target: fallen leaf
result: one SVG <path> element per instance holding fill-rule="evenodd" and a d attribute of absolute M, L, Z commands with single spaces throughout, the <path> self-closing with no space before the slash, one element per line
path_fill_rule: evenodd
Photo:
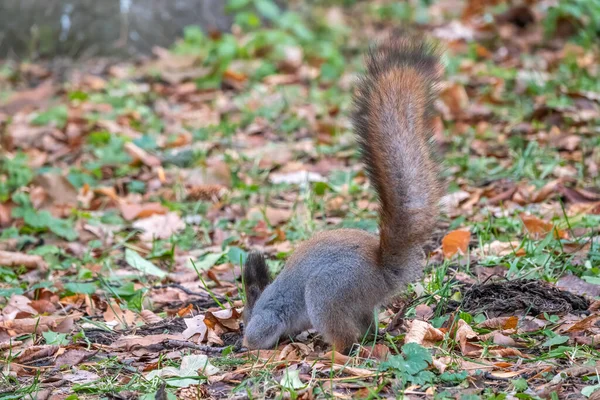
<path fill-rule="evenodd" d="M 265 214 L 269 223 L 273 226 L 277 226 L 290 220 L 293 213 L 292 209 L 283 209 L 279 208 L 267 207 L 265 211 Z"/>
<path fill-rule="evenodd" d="M 307 385 L 301 381 L 299 374 L 300 373 L 296 366 L 292 366 L 287 368 L 282 371 L 282 377 L 280 381 L 280 385 L 287 390 L 291 390 L 295 391 L 303 388 Z"/>
<path fill-rule="evenodd" d="M 444 257 L 448 259 L 452 257 L 456 254 L 465 255 L 467 252 L 471 236 L 470 232 L 466 230 L 455 230 L 448 233 L 442 240 L 442 248 Z"/>
<path fill-rule="evenodd" d="M 78 349 L 67 349 L 65 352 L 57 357 L 54 363 L 56 367 L 60 368 L 63 366 L 67 366 L 71 367 L 79 364 L 87 358 L 91 357 L 95 353 L 89 351 Z"/>
<path fill-rule="evenodd" d="M 132 225 L 134 228 L 142 230 L 144 232 L 140 235 L 140 239 L 144 241 L 151 241 L 155 239 L 167 239 L 185 228 L 185 223 L 177 213 L 174 212 L 170 212 L 164 215 L 153 215 L 153 216 L 135 221 Z"/>
<path fill-rule="evenodd" d="M 443 88 L 440 92 L 440 98 L 443 103 L 448 109 L 450 113 L 451 117 L 456 118 L 460 116 L 467 108 L 469 104 L 469 99 L 464 86 L 458 83 L 452 83 Z"/>
<path fill-rule="evenodd" d="M 511 316 L 509 317 L 498 317 L 489 319 L 479 324 L 478 327 L 482 328 L 491 329 L 513 329 L 517 327 L 518 321 L 518 316 Z"/>
<path fill-rule="evenodd" d="M 140 314 L 143 320 L 148 324 L 155 324 L 163 321 L 163 318 L 162 318 L 151 311 L 149 310 L 142 310 Z"/>
<path fill-rule="evenodd" d="M 36 87 L 32 89 L 17 92 L 11 95 L 4 103 L 0 104 L 0 113 L 15 114 L 21 110 L 27 108 L 37 108 L 45 105 L 55 92 L 54 82 L 50 79 L 43 82 Z"/>
<path fill-rule="evenodd" d="M 585 295 L 591 297 L 596 297 L 600 296 L 600 285 L 589 283 L 574 275 L 567 275 L 560 278 L 556 284 L 559 289 L 565 290 L 578 295 Z"/>
<path fill-rule="evenodd" d="M 16 363 L 25 364 L 45 358 L 53 356 L 59 349 L 59 346 L 53 345 L 43 345 L 41 346 L 36 346 L 28 347 L 20 354 L 15 358 Z"/>
<path fill-rule="evenodd" d="M 425 304 L 420 304 L 415 307 L 415 314 L 418 320 L 427 321 L 433 317 L 434 313 L 433 309 L 429 306 Z"/>
<path fill-rule="evenodd" d="M 462 355 L 469 356 L 479 355 L 481 351 L 481 347 L 469 342 L 472 340 L 477 338 L 477 333 L 470 327 L 468 323 L 461 319 L 457 322 L 457 327 L 455 335 L 455 339 L 459 344 Z"/>
<path fill-rule="evenodd" d="M 567 332 L 573 332 L 590 331 L 590 330 L 600 318 L 600 314 L 593 314 L 576 323 L 567 329 Z"/>
<path fill-rule="evenodd" d="M 491 256 L 501 256 L 514 255 L 520 257 L 526 255 L 526 250 L 520 246 L 522 243 L 518 241 L 503 242 L 496 240 L 490 243 L 485 244 L 480 248 L 480 252 L 482 257 Z"/>
<path fill-rule="evenodd" d="M 405 343 L 416 343 L 423 346 L 428 347 L 433 346 L 434 342 L 437 342 L 443 340 L 444 336 L 443 332 L 426 322 L 419 320 L 413 320 L 407 333 L 405 337 Z"/>
<path fill-rule="evenodd" d="M 74 368 L 74 372 L 72 373 L 63 374 L 62 377 L 65 380 L 77 384 L 82 384 L 80 385 L 91 383 L 100 380 L 100 376 L 95 373 L 91 371 Z"/>
<path fill-rule="evenodd" d="M 551 223 L 542 220 L 536 217 L 528 215 L 521 213 L 520 217 L 527 231 L 533 238 L 537 240 L 541 239 L 547 235 L 551 232 L 554 232 L 554 236 L 557 238 L 567 238 L 568 236 L 565 232 L 557 228 Z"/>
<path fill-rule="evenodd" d="M 151 262 L 146 260 L 136 252 L 133 250 L 126 248 L 125 251 L 125 259 L 128 264 L 132 267 L 137 269 L 145 274 L 156 276 L 160 278 L 164 278 L 168 274 L 157 267 Z"/>
<path fill-rule="evenodd" d="M 327 180 L 319 174 L 313 172 L 309 172 L 304 170 L 305 171 L 300 171 L 285 173 L 271 173 L 269 176 L 270 181 L 274 184 L 279 184 L 283 183 L 290 184 L 306 185 L 310 182 L 324 182 Z"/>
<path fill-rule="evenodd" d="M 182 335 L 172 334 L 156 334 L 158 335 L 138 336 L 120 336 L 117 340 L 110 344 L 110 348 L 121 351 L 129 352 L 137 348 L 141 348 L 150 346 L 158 344 L 166 340 L 182 340 Z"/>
<path fill-rule="evenodd" d="M 180 368 L 168 367 L 152 371 L 146 375 L 146 379 L 149 381 L 157 377 L 165 378 L 170 386 L 185 387 L 198 383 L 198 380 L 190 378 L 191 377 L 208 376 L 214 375 L 218 373 L 219 369 L 211 364 L 208 359 L 208 355 L 189 355 L 182 357 Z"/>
<path fill-rule="evenodd" d="M 46 194 L 46 200 L 42 208 L 52 205 L 52 206 L 59 205 L 77 205 L 78 192 L 65 176 L 55 173 L 45 173 L 47 174 L 38 175 L 33 182 L 37 185 L 43 188 Z"/>
<path fill-rule="evenodd" d="M 183 338 L 187 340 L 191 338 L 198 333 L 199 336 L 197 342 L 201 342 L 205 339 L 208 329 L 204 321 L 204 315 L 198 315 L 191 318 L 184 318 L 184 321 L 187 327 L 182 333 Z"/>
<path fill-rule="evenodd" d="M 47 265 L 41 256 L 37 255 L 30 255 L 16 252 L 0 251 L 0 266 L 10 267 L 14 267 L 23 266 L 27 268 L 38 268 L 42 270 L 47 270 Z"/>
<path fill-rule="evenodd" d="M 306 345 L 302 343 L 290 343 L 283 348 L 277 359 L 277 360 L 298 361 L 302 360 L 311 353 L 311 349 Z"/>
<path fill-rule="evenodd" d="M 135 161 L 141 161 L 145 165 L 149 167 L 157 167 L 161 165 L 161 162 L 159 158 L 150 154 L 141 148 L 136 145 L 132 142 L 127 142 L 124 146 L 125 149 L 129 154 Z"/>
<path fill-rule="evenodd" d="M 122 215 L 125 220 L 131 221 L 137 218 L 146 218 L 156 214 L 166 214 L 169 210 L 165 207 L 158 203 L 154 203 L 136 204 L 126 203 L 122 202 L 119 206 Z"/>

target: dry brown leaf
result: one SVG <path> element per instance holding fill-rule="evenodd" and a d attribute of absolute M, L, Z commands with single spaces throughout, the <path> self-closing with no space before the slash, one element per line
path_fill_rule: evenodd
<path fill-rule="evenodd" d="M 567 275 L 560 278 L 556 284 L 559 289 L 568 291 L 575 294 L 588 296 L 593 298 L 594 297 L 600 296 L 600 285 L 589 283 L 574 275 Z"/>
<path fill-rule="evenodd" d="M 373 346 L 369 346 L 367 347 L 361 346 L 359 356 L 362 358 L 372 358 L 376 359 L 380 361 L 386 361 L 391 351 L 389 347 L 381 343 L 377 343 Z"/>
<path fill-rule="evenodd" d="M 70 183 L 66 177 L 60 174 L 52 173 L 46 173 L 48 174 L 38 175 L 34 180 L 34 184 L 35 184 L 43 188 L 46 194 L 46 200 L 42 208 L 51 205 L 77 205 L 78 190 Z"/>
<path fill-rule="evenodd" d="M 169 210 L 165 207 L 158 203 L 152 203 L 136 204 L 126 203 L 122 202 L 119 206 L 122 215 L 125 220 L 131 221 L 137 218 L 146 218 L 156 214 L 166 214 Z"/>
<path fill-rule="evenodd" d="M 0 104 L 0 113 L 5 113 L 11 115 L 16 113 L 25 108 L 36 108 L 45 105 L 55 92 L 54 82 L 50 79 L 48 79 L 32 89 L 26 90 L 12 94 L 4 103 Z"/>
<path fill-rule="evenodd" d="M 216 323 L 220 324 L 226 328 L 230 330 L 237 331 L 239 330 L 239 319 L 240 315 L 235 308 L 231 309 L 224 309 L 217 311 L 211 312 L 207 311 L 205 315 L 205 322 L 209 321 L 212 323 Z"/>
<path fill-rule="evenodd" d="M 47 270 L 47 265 L 41 256 L 37 255 L 30 255 L 22 253 L 16 252 L 0 251 L 0 266 L 10 267 L 14 267 L 23 266 L 27 268 L 38 268 L 42 270 Z"/>
<path fill-rule="evenodd" d="M 149 310 L 142 310 L 140 314 L 143 320 L 148 324 L 154 324 L 163 321 L 163 318 L 162 318 L 151 311 Z"/>
<path fill-rule="evenodd" d="M 277 359 L 279 361 L 285 360 L 290 361 L 298 361 L 302 360 L 313 351 L 306 345 L 302 343 L 290 343 L 283 348 Z"/>
<path fill-rule="evenodd" d="M 529 372 L 528 370 L 524 369 L 523 370 L 513 371 L 494 371 L 490 372 L 490 375 L 496 378 L 501 379 L 510 379 L 523 374 Z"/>
<path fill-rule="evenodd" d="M 0 227 L 5 227 L 10 225 L 13 219 L 12 214 L 13 203 L 9 201 L 10 202 L 0 203 Z"/>
<path fill-rule="evenodd" d="M 493 340 L 494 344 L 506 347 L 514 347 L 517 345 L 516 341 L 509 336 L 503 335 L 504 334 L 498 332 L 494 332 L 492 338 L 493 336 Z"/>
<path fill-rule="evenodd" d="M 457 322 L 457 327 L 455 335 L 455 339 L 459 344 L 461 351 L 463 355 L 468 356 L 480 355 L 481 351 L 482 351 L 481 346 L 469 342 L 477 337 L 477 333 L 470 327 L 468 323 L 461 319 Z"/>
<path fill-rule="evenodd" d="M 183 340 L 181 334 L 157 334 L 159 335 L 137 336 L 121 336 L 114 342 L 109 346 L 112 348 L 119 351 L 131 351 L 136 348 L 146 347 L 160 343 L 166 340 Z"/>
<path fill-rule="evenodd" d="M 405 337 L 405 343 L 416 343 L 423 346 L 427 347 L 431 346 L 436 342 L 443 340 L 444 336 L 443 332 L 439 329 L 435 328 L 430 324 L 426 322 L 419 320 L 413 320 L 409 329 Z"/>
<path fill-rule="evenodd" d="M 117 303 L 113 302 L 108 306 L 106 310 L 103 314 L 104 319 L 108 324 L 113 326 L 117 329 L 124 329 L 133 325 L 137 318 L 136 314 L 131 311 L 127 309 L 123 310 L 120 307 Z"/>
<path fill-rule="evenodd" d="M 455 230 L 448 233 L 442 240 L 442 248 L 444 257 L 448 259 L 452 257 L 456 254 L 465 255 L 467 252 L 471 236 L 470 232 L 466 230 Z"/>
<path fill-rule="evenodd" d="M 420 304 L 415 307 L 415 310 L 416 318 L 423 321 L 427 321 L 432 317 L 433 317 L 434 313 L 433 309 L 429 306 L 425 304 Z"/>
<path fill-rule="evenodd" d="M 452 117 L 456 118 L 460 116 L 467 108 L 469 104 L 469 99 L 464 86 L 458 83 L 452 83 L 441 90 L 440 95 L 441 100 L 450 112 Z"/>
<path fill-rule="evenodd" d="M 517 327 L 518 321 L 518 316 L 511 316 L 509 317 L 498 317 L 489 319 L 479 324 L 478 327 L 482 328 L 491 329 L 513 329 Z"/>
<path fill-rule="evenodd" d="M 291 216 L 293 215 L 293 211 L 291 209 L 287 209 L 275 208 L 267 206 L 265 212 L 266 217 L 271 226 L 277 226 L 290 220 Z"/>
<path fill-rule="evenodd" d="M 38 314 L 37 310 L 31 306 L 31 300 L 25 296 L 21 295 L 13 294 L 10 298 L 7 305 L 2 309 L 2 314 L 6 320 L 10 320 L 18 318 L 23 318 Z"/>
<path fill-rule="evenodd" d="M 22 353 L 18 355 L 15 360 L 17 363 L 24 364 L 34 361 L 53 356 L 59 349 L 59 346 L 53 345 L 42 345 L 40 346 L 34 346 L 25 348 Z"/>
<path fill-rule="evenodd" d="M 534 216 L 528 215 L 521 213 L 520 217 L 528 233 L 535 239 L 541 239 L 547 235 L 551 232 L 554 232 L 554 237 L 563 239 L 568 237 L 567 233 L 557 228 L 551 223 L 542 220 Z"/>
<path fill-rule="evenodd" d="M 333 362 L 335 364 L 345 364 L 349 363 L 351 359 L 347 356 L 340 353 L 336 351 L 329 351 L 321 356 L 319 359 L 324 363 L 329 363 Z"/>
<path fill-rule="evenodd" d="M 591 328 L 595 325 L 596 321 L 600 320 L 600 314 L 593 314 L 576 323 L 567 329 L 567 332 L 573 332 L 590 331 Z"/>
<path fill-rule="evenodd" d="M 151 241 L 155 239 L 168 239 L 174 234 L 184 229 L 186 224 L 176 212 L 170 212 L 164 215 L 155 214 L 147 218 L 137 220 L 131 225 L 135 228 L 144 231 L 140 236 L 141 241 Z"/>
<path fill-rule="evenodd" d="M 524 256 L 526 253 L 525 249 L 520 247 L 522 242 L 517 241 L 503 242 L 496 240 L 488 244 L 486 244 L 480 248 L 480 252 L 483 257 L 492 255 L 495 256 L 499 256 L 514 255 L 518 257 Z"/>
<path fill-rule="evenodd" d="M 433 366 L 438 370 L 440 374 L 444 373 L 447 368 L 452 361 L 452 358 L 448 356 L 443 356 L 445 357 L 435 358 L 433 360 Z"/>
<path fill-rule="evenodd" d="M 84 350 L 78 349 L 67 349 L 64 353 L 59 355 L 56 359 L 54 364 L 58 367 L 65 366 L 75 366 L 83 362 L 86 358 L 90 357 L 95 354 L 95 353 Z"/>
<path fill-rule="evenodd" d="M 125 149 L 134 160 L 135 161 L 141 161 L 145 165 L 149 167 L 158 167 L 162 164 L 159 158 L 155 156 L 150 154 L 141 148 L 136 145 L 132 142 L 127 142 L 124 146 Z"/>

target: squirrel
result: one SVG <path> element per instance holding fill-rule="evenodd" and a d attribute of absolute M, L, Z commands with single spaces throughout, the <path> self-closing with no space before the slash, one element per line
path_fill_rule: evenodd
<path fill-rule="evenodd" d="M 422 276 L 425 255 L 422 246 L 434 230 L 439 214 L 438 204 L 442 194 L 437 165 L 430 143 L 433 129 L 433 104 L 437 94 L 437 85 L 443 70 L 436 47 L 424 40 L 392 36 L 370 50 L 366 59 L 366 73 L 359 79 L 354 97 L 353 124 L 366 172 L 379 200 L 379 236 L 357 229 L 340 229 L 320 232 L 299 246 L 291 256 L 277 278 L 272 283 L 262 252 L 250 252 L 243 273 L 246 301 L 244 316 L 245 328 L 244 345 L 251 349 L 272 348 L 282 336 L 296 334 L 311 327 L 317 330 L 336 351 L 346 352 L 376 323 L 374 309 Z"/>

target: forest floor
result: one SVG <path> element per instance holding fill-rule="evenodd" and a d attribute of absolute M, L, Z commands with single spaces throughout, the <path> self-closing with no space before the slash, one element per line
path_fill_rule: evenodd
<path fill-rule="evenodd" d="M 232 34 L 202 34 L 198 28 L 186 28 L 185 37 L 170 49 L 156 49 L 152 58 L 134 62 L 87 61 L 65 70 L 50 62 L 3 62 L 0 71 L 0 399 L 80 399 L 321 398 L 550 399 L 600 398 L 600 70 L 598 3 L 574 0 L 530 1 L 520 5 L 478 1 L 402 2 L 336 2 L 335 6 L 302 6 L 283 12 L 270 0 L 228 1 L 237 22 Z M 263 249 L 274 275 L 299 243 L 321 230 L 347 226 L 377 232 L 377 204 L 360 162 L 349 121 L 352 87 L 369 44 L 399 26 L 417 30 L 442 44 L 446 73 L 441 88 L 435 134 L 447 187 L 440 223 L 426 249 L 429 259 L 424 278 L 379 311 L 379 329 L 347 355 L 334 353 L 315 332 L 305 332 L 269 351 L 249 351 L 241 346 L 243 299 L 240 270 L 249 249 Z"/>

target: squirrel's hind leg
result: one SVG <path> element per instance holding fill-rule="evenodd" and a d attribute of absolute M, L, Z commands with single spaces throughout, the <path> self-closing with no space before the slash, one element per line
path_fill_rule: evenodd
<path fill-rule="evenodd" d="M 337 302 L 323 302 L 324 297 L 316 295 L 307 295 L 306 298 L 307 311 L 312 325 L 324 338 L 327 342 L 333 345 L 335 351 L 342 353 L 346 353 L 350 351 L 353 344 L 360 340 L 363 328 L 364 321 L 357 317 L 350 308 Z"/>

